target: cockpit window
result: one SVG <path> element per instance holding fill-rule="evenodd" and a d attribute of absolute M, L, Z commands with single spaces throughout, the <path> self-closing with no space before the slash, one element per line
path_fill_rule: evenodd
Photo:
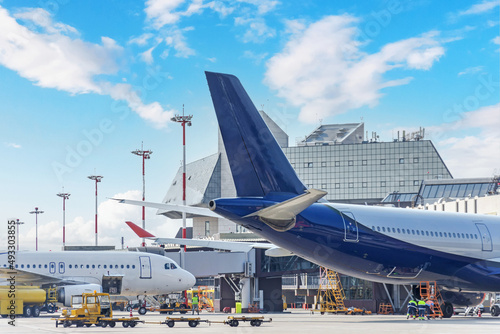
<path fill-rule="evenodd" d="M 171 269 L 176 269 L 177 268 L 175 264 L 173 263 L 170 264 Z"/>
<path fill-rule="evenodd" d="M 166 270 L 170 269 L 170 263 L 165 263 L 165 266 L 164 266 Z"/>

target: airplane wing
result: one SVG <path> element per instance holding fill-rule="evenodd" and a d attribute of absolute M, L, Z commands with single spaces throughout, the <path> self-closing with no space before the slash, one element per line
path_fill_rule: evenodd
<path fill-rule="evenodd" d="M 62 284 L 60 283 L 69 284 L 80 284 L 85 282 L 63 279 L 58 278 L 52 276 L 34 273 L 23 270 L 18 269 L 12 270 L 8 268 L 0 268 L 0 280 L 7 280 L 14 275 L 16 283 L 20 283 L 25 284 L 29 283 L 42 284 Z"/>
<path fill-rule="evenodd" d="M 254 248 L 266 249 L 265 255 L 277 257 L 294 255 L 294 254 L 284 249 L 273 244 L 267 243 L 234 242 L 215 240 L 192 239 L 170 238 L 160 238 L 153 235 L 135 224 L 128 221 L 125 223 L 141 238 L 146 238 L 154 241 L 160 244 L 174 244 L 183 245 L 204 247 L 222 250 L 237 251 L 242 251 L 247 252 Z"/>
<path fill-rule="evenodd" d="M 159 203 L 140 201 L 135 200 L 119 199 L 112 198 L 110 199 L 115 200 L 121 203 L 135 205 L 155 208 L 167 211 L 173 211 L 184 212 L 196 215 L 211 217 L 219 218 L 223 218 L 223 217 L 208 209 L 208 208 L 188 206 L 179 205 L 173 204 Z"/>

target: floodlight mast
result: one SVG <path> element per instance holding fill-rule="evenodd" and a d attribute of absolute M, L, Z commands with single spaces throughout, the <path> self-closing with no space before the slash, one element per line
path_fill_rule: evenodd
<path fill-rule="evenodd" d="M 142 200 L 144 203 L 145 199 L 145 161 L 146 159 L 150 159 L 150 157 L 153 152 L 150 150 L 143 150 L 143 144 L 141 141 L 141 150 L 137 150 L 130 152 L 138 156 L 142 156 L 142 167 L 143 189 L 143 195 Z M 145 223 L 145 206 L 142 206 L 142 228 L 146 230 Z M 145 238 L 143 238 L 142 241 L 142 246 L 144 247 L 146 246 L 145 242 Z"/>
<path fill-rule="evenodd" d="M 20 222 L 19 219 L 16 219 L 17 230 L 16 240 L 17 246 L 17 251 L 19 251 L 19 241 L 20 237 L 19 232 L 19 225 L 24 224 L 24 222 Z"/>
<path fill-rule="evenodd" d="M 98 189 L 97 185 L 99 181 L 100 183 L 103 177 L 104 176 L 92 175 L 93 176 L 88 176 L 88 178 L 95 181 L 95 246 L 98 246 Z"/>
<path fill-rule="evenodd" d="M 35 206 L 35 210 L 30 212 L 30 214 L 35 214 L 36 220 L 36 251 L 38 251 L 38 221 L 37 223 L 38 214 L 42 214 L 45 212 L 43 211 L 39 211 L 37 206 L 36 208 Z"/>
<path fill-rule="evenodd" d="M 71 194 L 62 192 L 63 193 L 59 193 L 56 195 L 63 198 L 63 232 L 63 251 L 65 248 L 65 202 L 67 198 L 68 200 L 70 195 Z M 64 189 L 63 190 L 64 192 Z"/>
<path fill-rule="evenodd" d="M 183 107 L 183 116 L 177 115 L 171 118 L 171 121 L 176 122 L 181 124 L 183 128 L 183 206 L 186 206 L 186 145 L 185 134 L 186 124 L 191 127 L 192 123 L 191 120 L 193 116 L 189 115 L 185 116 L 184 113 L 184 104 Z M 182 214 L 183 223 L 182 238 L 185 239 L 186 237 L 186 212 L 184 210 Z M 186 245 L 184 245 L 184 253 L 186 250 Z"/>

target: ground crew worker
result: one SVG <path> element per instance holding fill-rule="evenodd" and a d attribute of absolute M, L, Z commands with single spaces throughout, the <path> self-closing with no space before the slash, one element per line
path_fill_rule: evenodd
<path fill-rule="evenodd" d="M 194 316 L 195 309 L 198 315 L 199 314 L 198 303 L 198 297 L 194 295 L 193 294 L 192 301 L 192 313 Z"/>
<path fill-rule="evenodd" d="M 410 316 L 415 319 L 417 314 L 417 302 L 412 298 L 409 302 L 407 308 L 407 320 Z"/>
<path fill-rule="evenodd" d="M 430 319 L 432 314 L 434 313 L 434 302 L 430 299 L 429 298 L 426 302 L 426 310 L 427 318 Z"/>
<path fill-rule="evenodd" d="M 424 300 L 419 300 L 417 304 L 418 304 L 419 320 L 425 320 L 426 304 Z"/>

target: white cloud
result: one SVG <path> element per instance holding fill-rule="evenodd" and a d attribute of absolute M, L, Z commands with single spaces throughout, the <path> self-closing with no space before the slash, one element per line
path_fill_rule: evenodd
<path fill-rule="evenodd" d="M 156 45 L 152 47 L 144 52 L 140 54 L 141 59 L 147 64 L 151 64 L 153 63 L 153 59 L 152 52 L 156 47 Z"/>
<path fill-rule="evenodd" d="M 75 28 L 65 24 L 56 22 L 53 22 L 51 14 L 44 9 L 40 8 L 25 8 L 20 10 L 16 13 L 14 15 L 15 18 L 32 22 L 33 24 L 37 25 L 42 28 L 48 33 L 67 33 L 78 34 L 78 32 Z"/>
<path fill-rule="evenodd" d="M 463 71 L 458 73 L 458 76 L 467 75 L 477 74 L 478 73 L 483 71 L 484 70 L 484 66 L 474 66 L 476 67 L 471 67 L 467 68 Z"/>
<path fill-rule="evenodd" d="M 254 64 L 259 65 L 263 60 L 267 58 L 268 54 L 269 53 L 263 53 L 257 54 L 252 51 L 248 50 L 246 50 L 243 55 L 243 57 L 253 60 Z"/>
<path fill-rule="evenodd" d="M 159 29 L 166 25 L 173 25 L 178 23 L 183 16 L 188 17 L 196 14 L 200 14 L 207 5 L 203 5 L 203 0 L 193 0 L 189 1 L 183 0 L 147 0 L 146 5 L 145 12 L 148 20 L 155 29 Z M 187 3 L 187 8 L 184 10 L 180 10 L 180 7 Z"/>
<path fill-rule="evenodd" d="M 492 176 L 493 172 L 500 167 L 500 134 L 498 130 L 500 126 L 500 104 L 496 104 L 460 114 L 460 118 L 453 122 L 441 124 L 442 125 L 426 128 L 430 138 L 434 140 L 440 154 L 454 177 L 476 177 L 480 176 L 487 177 Z"/>
<path fill-rule="evenodd" d="M 458 14 L 459 16 L 470 15 L 481 14 L 489 11 L 500 5 L 500 2 L 497 0 L 486 0 L 482 2 L 477 4 L 472 5 L 469 9 L 462 11 L 461 10 Z"/>
<path fill-rule="evenodd" d="M 140 46 L 144 46 L 147 45 L 148 41 L 149 40 L 155 36 L 151 33 L 146 33 L 137 37 L 131 38 L 128 43 L 129 44 L 136 44 Z"/>
<path fill-rule="evenodd" d="M 279 1 L 271 0 L 238 0 L 239 2 L 251 4 L 257 7 L 259 15 L 260 14 L 265 14 L 271 11 L 277 7 L 280 3 Z"/>
<path fill-rule="evenodd" d="M 4 143 L 6 147 L 8 147 L 18 149 L 22 147 L 20 144 L 14 143 Z"/>
<path fill-rule="evenodd" d="M 368 54 L 360 50 L 361 43 L 355 37 L 359 35 L 356 25 L 359 19 L 348 15 L 342 16 L 329 16 L 307 26 L 299 21 L 290 21 L 288 25 L 293 33 L 282 51 L 271 58 L 267 63 L 267 71 L 265 75 L 265 82 L 269 87 L 278 91 L 278 95 L 285 98 L 288 102 L 301 108 L 299 119 L 305 122 L 314 122 L 319 118 L 323 119 L 329 116 L 364 106 L 375 106 L 382 95 L 381 89 L 409 83 L 412 78 L 408 77 L 384 82 L 383 75 L 392 69 L 397 68 L 421 70 L 428 70 L 445 52 L 438 39 L 438 32 L 430 32 L 420 36 L 384 45 L 379 52 Z"/>
<path fill-rule="evenodd" d="M 248 18 L 237 17 L 235 20 L 235 26 L 249 26 L 242 38 L 243 42 L 248 43 L 248 42 L 261 43 L 265 41 L 266 39 L 274 37 L 276 34 L 275 30 L 266 25 L 264 18 Z"/>
<path fill-rule="evenodd" d="M 111 95 L 114 99 L 127 101 L 131 109 L 158 127 L 164 127 L 174 112 L 166 111 L 156 102 L 145 105 L 129 85 L 120 84 L 115 86 L 109 82 L 96 80 L 96 76 L 116 74 L 119 69 L 115 59 L 122 54 L 123 50 L 113 39 L 106 37 L 101 37 L 101 44 L 89 43 L 77 38 L 73 39 L 63 33 L 71 30 L 65 24 L 54 23 L 46 11 L 30 10 L 17 14 L 34 22 L 43 27 L 46 33 L 35 32 L 18 23 L 4 8 L 0 8 L 0 64 L 16 72 L 21 76 L 44 88 L 53 88 L 75 94 L 95 93 L 105 95 Z M 117 94 L 116 91 L 124 91 L 128 94 Z"/>
<path fill-rule="evenodd" d="M 197 53 L 187 45 L 186 39 L 183 32 L 193 30 L 192 26 L 187 28 L 181 29 L 174 28 L 164 32 L 164 39 L 166 46 L 171 47 L 176 51 L 175 56 L 182 58 L 187 58 Z"/>

